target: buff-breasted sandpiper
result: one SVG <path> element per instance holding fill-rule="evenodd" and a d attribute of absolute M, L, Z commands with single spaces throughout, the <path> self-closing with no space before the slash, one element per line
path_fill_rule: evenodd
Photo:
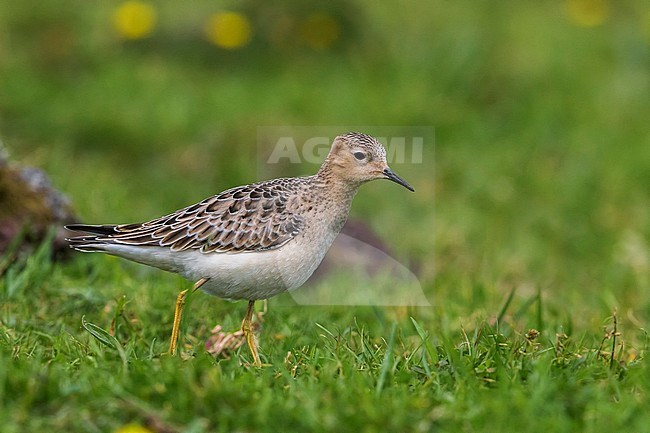
<path fill-rule="evenodd" d="M 301 286 L 316 269 L 347 219 L 353 198 L 362 184 L 375 179 L 389 179 L 414 192 L 412 187 L 388 167 L 385 150 L 378 140 L 368 135 L 353 132 L 336 137 L 329 153 L 318 172 L 313 176 L 275 179 L 233 188 L 165 216 L 144 223 L 115 225 L 68 225 L 67 229 L 90 234 L 67 239 L 73 249 L 90 252 L 103 252 L 179 274 L 195 282 L 193 288 L 221 298 L 249 301 L 242 328 L 256 365 L 261 365 L 251 322 L 255 302 Z M 175 354 L 176 350 L 183 307 L 188 288 L 177 296 L 169 353 Z"/>

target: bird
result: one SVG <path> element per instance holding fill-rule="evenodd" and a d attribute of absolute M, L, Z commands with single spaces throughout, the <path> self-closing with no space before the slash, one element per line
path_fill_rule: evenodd
<path fill-rule="evenodd" d="M 376 138 L 360 132 L 349 132 L 334 138 L 328 154 L 317 173 L 311 176 L 278 178 L 232 188 L 164 216 L 143 223 L 90 225 L 86 224 L 72 224 L 65 226 L 68 230 L 85 234 L 66 238 L 71 248 L 84 252 L 102 252 L 178 274 L 195 283 L 192 288 L 223 299 L 249 301 L 241 327 L 256 367 L 262 366 L 252 323 L 255 302 L 298 288 L 312 275 L 346 222 L 353 199 L 362 184 L 377 179 L 389 179 L 414 193 L 415 189 L 388 166 L 385 148 Z M 176 354 L 182 315 L 188 288 L 180 292 L 176 299 L 172 331 L 168 353 Z"/>

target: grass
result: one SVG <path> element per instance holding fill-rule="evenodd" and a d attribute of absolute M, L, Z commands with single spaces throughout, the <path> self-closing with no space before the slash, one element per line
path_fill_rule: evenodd
<path fill-rule="evenodd" d="M 603 327 L 571 333 L 553 333 L 553 326 L 542 324 L 540 335 L 519 326 L 516 316 L 534 315 L 536 299 L 527 305 L 517 305 L 512 295 L 492 318 L 472 320 L 473 328 L 443 324 L 443 319 L 421 312 L 362 307 L 353 308 L 272 307 L 266 317 L 262 339 L 263 358 L 273 365 L 260 370 L 240 365 L 251 360 L 245 346 L 230 359 L 216 360 L 202 349 L 202 340 L 214 322 L 234 329 L 243 311 L 240 304 L 231 305 L 200 295 L 203 302 L 189 303 L 184 348 L 183 357 L 162 356 L 171 321 L 171 306 L 177 286 L 156 272 L 139 282 L 114 259 L 97 267 L 97 260 L 84 258 L 62 265 L 49 263 L 45 248 L 26 262 L 18 282 L 7 274 L 2 312 L 2 364 L 12 366 L 0 375 L 5 406 L 1 420 L 7 431 L 25 431 L 43 428 L 76 431 L 109 431 L 133 421 L 156 431 L 308 430 L 418 430 L 509 430 L 599 431 L 620 426 L 641 432 L 647 420 L 643 401 L 648 381 L 643 359 L 647 342 L 640 346 L 638 357 L 632 359 L 628 341 L 644 341 L 647 336 L 622 329 L 603 316 Z"/>
<path fill-rule="evenodd" d="M 0 9 L 0 125 L 3 141 L 17 161 L 45 168 L 57 186 L 68 193 L 85 222 L 124 222 L 148 219 L 196 201 L 228 187 L 258 179 L 257 125 L 395 125 L 396 135 L 414 125 L 434 125 L 437 145 L 424 148 L 423 163 L 392 167 L 417 188 L 414 195 L 380 181 L 363 187 L 353 205 L 353 216 L 364 219 L 392 246 L 396 259 L 412 264 L 432 307 L 298 306 L 285 295 L 270 300 L 260 340 L 265 369 L 253 369 L 245 346 L 226 359 L 209 356 L 203 346 L 215 324 L 232 331 L 238 328 L 245 308 L 198 293 L 190 297 L 183 325 L 181 357 L 165 357 L 175 295 L 190 284 L 179 277 L 100 255 L 76 255 L 67 262 L 51 262 L 46 246 L 12 262 L 0 260 L 0 423 L 3 431 L 134 431 L 139 426 L 155 432 L 324 430 L 339 431 L 647 431 L 650 381 L 647 357 L 650 310 L 650 163 L 648 53 L 647 5 L 640 0 L 611 4 L 601 26 L 586 27 L 563 6 L 538 4 L 421 3 L 396 10 L 362 0 L 343 7 L 345 36 L 332 48 L 321 52 L 296 44 L 275 46 L 260 29 L 248 48 L 230 53 L 211 47 L 200 35 L 201 19 L 215 9 L 211 2 L 196 2 L 196 10 L 180 11 L 177 3 L 160 2 L 158 30 L 149 40 L 126 42 L 116 37 L 110 26 L 111 4 L 61 7 L 59 2 L 24 2 Z M 307 7 L 286 2 L 271 11 L 250 3 L 241 7 L 260 27 L 269 13 L 305 14 Z M 269 166 L 272 176 L 311 173 L 314 165 Z M 334 275 L 321 283 L 338 291 L 347 281 Z"/>

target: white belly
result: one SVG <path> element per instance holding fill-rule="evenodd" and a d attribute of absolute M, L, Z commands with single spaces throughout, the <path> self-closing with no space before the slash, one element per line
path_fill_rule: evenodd
<path fill-rule="evenodd" d="M 164 247 L 139 247 L 115 244 L 103 246 L 107 253 L 183 275 L 187 279 L 194 281 L 204 278 L 209 279 L 200 289 L 205 292 L 224 299 L 246 299 L 250 300 L 267 299 L 282 292 L 298 288 L 308 279 L 318 266 L 337 234 L 327 233 L 315 242 L 306 240 L 300 236 L 276 250 L 256 252 L 222 253 L 212 253 L 204 254 L 196 250 L 174 252 Z"/>

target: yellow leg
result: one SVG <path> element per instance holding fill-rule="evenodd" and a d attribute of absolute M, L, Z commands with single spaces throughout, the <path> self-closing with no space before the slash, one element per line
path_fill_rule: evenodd
<path fill-rule="evenodd" d="M 257 367 L 261 367 L 262 365 L 259 357 L 255 335 L 252 328 L 252 316 L 254 311 L 254 307 L 255 301 L 251 299 L 248 303 L 247 311 L 244 319 L 242 323 L 242 329 L 253 358 L 254 363 Z"/>
<path fill-rule="evenodd" d="M 173 325 L 169 348 L 168 353 L 172 355 L 176 354 L 178 340 L 180 335 L 180 325 L 182 317 L 183 310 L 185 303 L 185 299 L 187 295 L 189 289 L 184 289 L 186 290 L 181 291 L 177 297 L 175 308 Z M 192 291 L 193 292 L 200 288 L 209 279 L 203 278 L 194 284 Z"/>

